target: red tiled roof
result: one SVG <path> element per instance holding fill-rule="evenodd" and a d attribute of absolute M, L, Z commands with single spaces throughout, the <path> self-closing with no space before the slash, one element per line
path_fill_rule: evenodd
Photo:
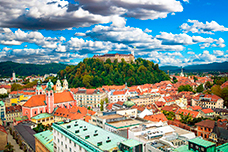
<path fill-rule="evenodd" d="M 6 111 L 6 113 L 8 113 L 21 112 L 22 110 L 22 106 L 20 105 L 15 105 L 17 106 L 13 106 L 5 107 Z"/>
<path fill-rule="evenodd" d="M 216 100 L 223 99 L 218 96 L 214 94 L 199 94 L 193 98 L 194 100 L 199 101 L 201 97 L 202 99 L 202 97 L 205 98 L 209 98 L 212 102 L 216 102 L 218 101 Z"/>
<path fill-rule="evenodd" d="M 106 109 L 111 110 L 113 105 L 114 104 L 116 103 L 111 103 L 107 105 L 106 108 Z"/>
<path fill-rule="evenodd" d="M 207 109 L 203 109 L 202 112 L 206 114 L 215 112 L 211 109 L 209 108 Z"/>
<path fill-rule="evenodd" d="M 176 112 L 176 114 L 182 114 L 183 112 L 183 115 L 188 115 L 189 113 L 191 117 L 192 116 L 194 118 L 196 118 L 199 113 L 200 112 L 188 110 L 184 109 L 180 109 L 180 107 Z"/>
<path fill-rule="evenodd" d="M 164 122 L 164 121 L 168 121 L 164 114 L 162 113 L 158 114 L 152 115 L 147 115 L 143 118 L 150 121 L 157 122 L 161 121 Z"/>
<path fill-rule="evenodd" d="M 213 129 L 214 127 L 214 123 L 215 121 L 207 119 L 205 120 L 204 120 L 195 124 L 196 126 L 205 127 Z"/>
<path fill-rule="evenodd" d="M 175 113 L 178 109 L 178 107 L 170 106 L 164 106 L 161 110 L 169 111 L 170 112 L 174 112 Z"/>
<path fill-rule="evenodd" d="M 227 81 L 221 85 L 221 87 L 222 89 L 228 86 L 228 81 Z"/>
<path fill-rule="evenodd" d="M 126 91 L 115 91 L 114 90 L 113 95 L 124 95 Z"/>
<path fill-rule="evenodd" d="M 35 95 L 33 96 L 22 106 L 26 107 L 30 107 L 45 106 L 45 102 L 44 102 L 46 99 L 45 100 L 46 96 L 47 95 Z M 73 95 L 69 92 L 64 92 L 60 93 L 54 93 L 54 101 L 55 105 L 57 103 L 67 102 L 70 101 L 74 101 Z"/>
<path fill-rule="evenodd" d="M 0 85 L 0 88 L 11 89 L 11 86 L 9 85 Z"/>
<path fill-rule="evenodd" d="M 167 103 L 165 102 L 159 101 L 155 101 L 155 103 L 157 106 L 158 107 L 162 107 Z"/>
<path fill-rule="evenodd" d="M 91 118 L 92 117 L 88 115 L 94 115 L 96 112 L 89 110 L 88 110 L 84 107 L 74 106 L 70 109 L 64 108 L 59 108 L 55 111 L 54 115 L 56 116 L 63 117 L 73 120 L 77 119 L 81 119 L 85 118 L 85 122 L 86 121 L 88 122 Z"/>
<path fill-rule="evenodd" d="M 199 106 L 189 106 L 189 108 L 190 108 L 194 111 L 203 109 Z"/>

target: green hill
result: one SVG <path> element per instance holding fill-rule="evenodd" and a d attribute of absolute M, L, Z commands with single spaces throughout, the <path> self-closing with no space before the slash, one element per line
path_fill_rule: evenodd
<path fill-rule="evenodd" d="M 60 70 L 65 69 L 67 65 L 63 64 L 59 64 L 55 63 L 41 65 L 35 64 L 25 64 L 17 63 L 9 61 L 5 62 L 0 62 L 0 75 L 1 77 L 8 76 L 12 76 L 12 72 L 15 71 L 16 75 L 22 76 L 37 75 L 42 75 L 52 73 L 56 73 Z"/>
<path fill-rule="evenodd" d="M 70 87 L 84 87 L 91 88 L 100 87 L 103 85 L 123 85 L 126 81 L 128 84 L 128 86 L 143 84 L 148 83 L 154 83 L 159 82 L 163 80 L 169 80 L 169 77 L 163 71 L 159 70 L 158 64 L 154 64 L 153 62 L 146 60 L 140 58 L 136 59 L 135 63 L 129 64 L 123 60 L 119 64 L 116 59 L 112 64 L 109 58 L 104 62 L 98 59 L 87 58 L 75 66 L 71 65 L 66 67 L 65 69 L 58 72 L 58 74 L 62 80 L 66 75 Z"/>

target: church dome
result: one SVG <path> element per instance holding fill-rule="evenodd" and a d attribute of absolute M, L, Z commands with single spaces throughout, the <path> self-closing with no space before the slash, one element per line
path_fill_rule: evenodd
<path fill-rule="evenodd" d="M 131 107 L 135 105 L 136 104 L 132 101 L 129 100 L 125 101 L 123 105 L 127 107 Z"/>

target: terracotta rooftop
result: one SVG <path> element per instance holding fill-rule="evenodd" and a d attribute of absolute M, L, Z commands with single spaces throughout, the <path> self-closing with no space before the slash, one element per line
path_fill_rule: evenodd
<path fill-rule="evenodd" d="M 206 114 L 215 112 L 211 109 L 209 108 L 207 109 L 203 109 L 202 112 Z"/>
<path fill-rule="evenodd" d="M 191 117 L 192 116 L 194 118 L 196 118 L 199 113 L 200 112 L 188 110 L 184 109 L 180 109 L 180 107 L 176 112 L 176 114 L 182 114 L 183 112 L 183 115 L 188 115 L 189 113 Z"/>
<path fill-rule="evenodd" d="M 145 116 L 144 119 L 155 122 L 163 121 L 161 122 L 168 121 L 164 114 L 163 113 L 159 113 L 161 114 L 149 115 Z"/>
<path fill-rule="evenodd" d="M 17 112 L 21 112 L 22 110 L 22 106 L 20 105 L 15 105 L 17 106 L 13 106 L 5 107 L 6 111 L 6 114 L 11 113 Z"/>
<path fill-rule="evenodd" d="M 44 106 L 46 105 L 45 102 L 46 95 L 35 95 L 31 97 L 23 106 L 25 107 L 29 107 Z M 54 102 L 55 104 L 58 103 L 66 102 L 71 101 L 75 101 L 72 94 L 69 92 L 64 92 L 60 93 L 54 93 Z"/>
<path fill-rule="evenodd" d="M 195 124 L 196 126 L 205 127 L 213 129 L 214 127 L 214 123 L 215 121 L 207 119 L 205 120 L 204 120 Z"/>

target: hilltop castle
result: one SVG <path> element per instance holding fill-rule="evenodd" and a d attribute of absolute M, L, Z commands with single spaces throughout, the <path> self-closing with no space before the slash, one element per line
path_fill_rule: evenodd
<path fill-rule="evenodd" d="M 134 62 L 135 57 L 133 56 L 135 55 L 129 54 L 121 54 L 115 53 L 117 54 L 110 54 L 98 55 L 94 55 L 93 58 L 97 58 L 105 62 L 108 58 L 109 60 L 110 58 L 111 62 L 115 62 L 114 61 L 116 58 L 118 62 L 121 62 L 121 59 L 124 59 L 127 63 L 131 63 L 132 60 Z"/>

